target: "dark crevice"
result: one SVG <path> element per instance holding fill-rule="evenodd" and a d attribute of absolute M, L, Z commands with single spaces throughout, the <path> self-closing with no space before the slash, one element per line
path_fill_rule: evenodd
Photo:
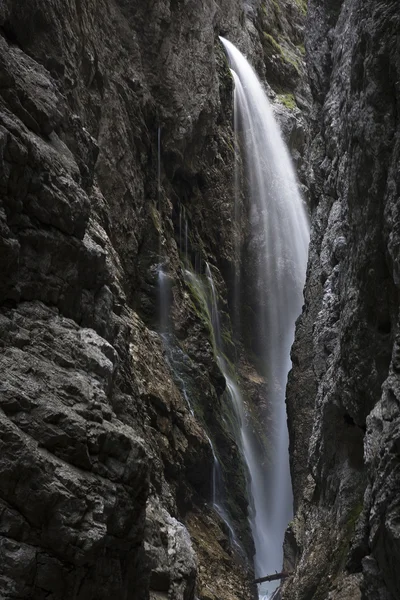
<path fill-rule="evenodd" d="M 352 426 L 356 426 L 356 425 L 352 417 L 347 413 L 346 412 L 343 416 L 344 422 L 349 425 Z"/>
<path fill-rule="evenodd" d="M 378 332 L 382 334 L 387 335 L 391 333 L 391 329 L 392 329 L 390 321 L 384 321 L 380 323 L 378 323 Z"/>
<path fill-rule="evenodd" d="M 0 33 L 4 36 L 6 40 L 12 44 L 17 44 L 18 40 L 17 36 L 14 30 L 11 25 L 8 21 L 5 21 L 1 27 L 0 25 Z"/>

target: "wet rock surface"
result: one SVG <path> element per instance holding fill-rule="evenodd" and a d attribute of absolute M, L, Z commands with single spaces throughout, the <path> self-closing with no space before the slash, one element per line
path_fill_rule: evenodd
<path fill-rule="evenodd" d="M 311 170 L 312 236 L 303 314 L 298 321 L 296 339 L 292 352 L 293 368 L 289 382 L 287 401 L 289 420 L 291 460 L 296 513 L 287 536 L 287 568 L 294 573 L 283 586 L 282 598 L 290 600 L 356 598 L 390 600 L 400 595 L 398 565 L 399 543 L 397 525 L 400 512 L 397 440 L 399 427 L 397 357 L 398 319 L 398 188 L 399 128 L 397 119 L 399 98 L 399 58 L 398 33 L 400 13 L 397 2 L 374 2 L 353 0 L 321 2 L 310 0 L 306 39 L 307 59 L 314 100 L 314 137 L 310 148 Z"/>
<path fill-rule="evenodd" d="M 2 376 L 0 386 L 0 598 L 100 600 L 104 598 L 245 599 L 254 597 L 251 562 L 253 546 L 249 529 L 244 470 L 238 446 L 227 424 L 233 416 L 224 396 L 225 383 L 215 359 L 209 327 L 185 280 L 184 269 L 190 264 L 201 272 L 207 259 L 213 265 L 229 334 L 229 288 L 235 263 L 232 241 L 233 193 L 232 79 L 217 35 L 227 35 L 251 56 L 261 75 L 278 78 L 286 93 L 302 84 L 298 70 L 283 60 L 282 71 L 264 62 L 263 32 L 266 4 L 259 2 L 127 2 L 123 0 L 78 2 L 6 0 L 0 6 L 0 354 Z M 207 436 L 212 434 L 229 488 L 229 510 L 242 546 L 240 552 L 233 550 L 228 528 L 211 506 L 213 457 Z M 298 57 L 303 18 L 294 1 L 285 0 L 269 31 L 276 27 L 290 56 Z M 307 133 L 300 109 L 279 103 L 283 124 L 294 149 L 303 147 Z M 157 332 L 160 328 L 159 272 L 161 264 L 169 279 L 171 347 Z M 241 374 L 252 395 L 262 396 L 260 376 L 248 364 Z"/>

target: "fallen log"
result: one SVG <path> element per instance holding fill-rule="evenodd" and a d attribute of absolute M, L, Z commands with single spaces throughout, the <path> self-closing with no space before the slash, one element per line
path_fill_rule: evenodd
<path fill-rule="evenodd" d="M 283 573 L 277 573 L 263 577 L 254 580 L 254 583 L 257 584 L 265 582 L 269 582 L 286 578 L 291 574 L 289 573 L 281 572 Z"/>

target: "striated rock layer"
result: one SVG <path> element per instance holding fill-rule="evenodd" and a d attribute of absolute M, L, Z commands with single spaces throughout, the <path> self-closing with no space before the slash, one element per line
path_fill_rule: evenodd
<path fill-rule="evenodd" d="M 286 537 L 286 568 L 294 573 L 283 586 L 282 597 L 288 600 L 394 600 L 400 597 L 400 453 L 399 322 L 399 158 L 400 48 L 399 44 L 400 14 L 398 0 L 310 0 L 306 40 L 307 58 L 314 102 L 314 138 L 310 150 L 310 186 L 313 216 L 310 256 L 303 314 L 297 324 L 296 340 L 292 351 L 293 369 L 290 377 L 287 399 L 290 433 L 291 467 L 294 487 L 296 515 Z"/>
<path fill-rule="evenodd" d="M 225 339 L 231 339 L 228 298 L 235 265 L 232 227 L 234 146 L 232 132 L 232 79 L 217 35 L 223 34 L 235 40 L 276 88 L 286 131 L 303 171 L 299 150 L 305 146 L 306 133 L 298 107 L 307 107 L 307 94 L 302 81 L 302 4 L 292 0 L 257 2 L 154 0 L 4 0 L 0 5 L 0 368 L 0 597 L 5 600 L 193 599 L 247 599 L 253 597 L 251 558 L 254 550 L 249 527 L 246 479 L 238 446 L 229 423 L 233 418 L 224 393 L 225 383 L 215 359 L 209 325 L 184 277 L 183 266 L 213 264 L 223 315 Z M 233 551 L 228 530 L 211 506 L 213 457 L 207 436 L 212 436 L 229 490 L 228 509 L 242 549 Z M 158 278 L 161 264 L 167 279 L 171 339 L 168 348 L 158 333 L 160 306 Z M 247 361 L 241 367 L 248 392 L 263 399 L 263 379 Z"/>

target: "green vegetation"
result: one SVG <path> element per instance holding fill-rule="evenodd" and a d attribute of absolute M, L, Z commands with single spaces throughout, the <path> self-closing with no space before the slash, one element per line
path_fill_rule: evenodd
<path fill-rule="evenodd" d="M 296 0 L 296 4 L 297 4 L 301 12 L 305 15 L 307 14 L 307 0 Z"/>
<path fill-rule="evenodd" d="M 160 234 L 162 230 L 161 222 L 161 218 L 160 214 L 158 210 L 153 203 L 150 206 L 150 213 L 153 224 L 157 232 Z"/>
<path fill-rule="evenodd" d="M 221 334 L 223 345 L 225 352 L 229 355 L 235 354 L 235 346 L 234 342 L 232 338 L 232 334 L 231 330 L 223 326 Z"/>
<path fill-rule="evenodd" d="M 287 108 L 292 110 L 296 108 L 297 108 L 297 106 L 294 95 L 291 93 L 281 93 L 283 94 L 278 94 L 278 100 Z"/>
<path fill-rule="evenodd" d="M 347 530 L 349 534 L 352 534 L 354 530 L 355 525 L 358 520 L 363 509 L 363 503 L 361 500 L 360 502 L 356 504 L 352 510 L 351 510 L 347 520 L 346 526 L 346 530 Z"/>
<path fill-rule="evenodd" d="M 287 63 L 291 64 L 299 75 L 300 75 L 299 64 L 299 60 L 296 56 L 296 58 L 289 54 L 287 50 L 283 49 L 283 58 Z"/>
<path fill-rule="evenodd" d="M 284 57 L 284 53 L 282 48 L 278 42 L 273 38 L 273 36 L 263 31 L 264 35 L 264 40 L 268 46 L 269 45 L 276 52 L 282 57 Z"/>
<path fill-rule="evenodd" d="M 279 14 L 281 9 L 280 10 L 280 6 L 278 0 L 272 0 L 272 2 L 274 6 L 274 10 L 277 15 Z"/>
<path fill-rule="evenodd" d="M 353 536 L 355 527 L 358 520 L 363 509 L 363 502 L 358 502 L 350 512 L 344 525 L 343 530 L 343 536 L 341 542 L 340 542 L 334 557 L 335 561 L 337 564 L 337 572 L 343 569 L 347 558 L 350 547 L 351 540 Z"/>
<path fill-rule="evenodd" d="M 306 51 L 304 45 L 305 44 L 299 44 L 297 47 L 298 49 L 302 55 L 303 56 L 305 56 Z"/>
<path fill-rule="evenodd" d="M 291 54 L 286 48 L 282 47 L 276 39 L 271 35 L 263 31 L 264 39 L 264 51 L 269 55 L 273 53 L 277 54 L 281 60 L 289 64 L 295 69 L 298 74 L 300 74 L 299 67 L 299 59 Z"/>
<path fill-rule="evenodd" d="M 273 6 L 273 10 L 276 16 L 280 15 L 281 9 L 278 0 L 271 0 Z M 267 3 L 263 3 L 261 6 L 261 9 L 264 15 L 268 20 L 270 16 L 269 13 L 267 6 Z"/>
<path fill-rule="evenodd" d="M 193 278 L 186 278 L 186 283 L 188 287 L 191 298 L 191 303 L 194 311 L 207 330 L 210 339 L 212 342 L 214 348 L 215 346 L 215 342 L 211 318 L 207 304 L 207 300 L 204 295 L 204 291 L 202 288 L 200 281 L 199 282 L 193 274 Z"/>

